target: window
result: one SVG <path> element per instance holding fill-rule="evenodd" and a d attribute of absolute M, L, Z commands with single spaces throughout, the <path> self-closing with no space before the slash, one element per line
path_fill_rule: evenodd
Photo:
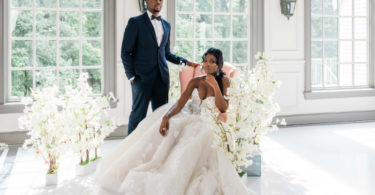
<path fill-rule="evenodd" d="M 2 103 L 17 102 L 24 96 L 29 96 L 32 88 L 40 88 L 57 84 L 60 88 L 60 92 L 64 94 L 64 86 L 68 84 L 75 85 L 80 72 L 89 72 L 89 82 L 95 93 L 100 94 L 110 91 L 114 91 L 114 48 L 114 1 L 93 0 L 7 0 L 2 3 L 4 14 L 4 23 L 3 27 L 4 39 L 4 64 L 2 68 L 4 79 L 4 89 L 1 93 Z"/>
<path fill-rule="evenodd" d="M 175 0 L 175 45 L 177 46 L 179 55 L 198 62 L 202 62 L 202 56 L 207 49 L 211 47 L 215 47 L 221 49 L 223 52 L 225 62 L 229 62 L 237 66 L 248 66 L 252 57 L 250 57 L 250 5 L 248 0 Z"/>
<path fill-rule="evenodd" d="M 311 90 L 340 89 L 369 88 L 370 84 L 370 72 L 371 68 L 370 53 L 370 15 L 371 7 L 368 0 L 311 0 L 306 2 L 310 8 L 309 17 L 307 17 L 310 30 L 310 39 L 307 50 L 310 59 L 307 59 L 309 68 L 311 72 L 311 81 L 306 81 L 311 85 L 306 87 Z"/>

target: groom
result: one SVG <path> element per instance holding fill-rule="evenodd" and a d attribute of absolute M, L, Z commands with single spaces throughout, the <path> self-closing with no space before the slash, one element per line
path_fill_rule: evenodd
<path fill-rule="evenodd" d="M 195 63 L 190 62 L 184 58 L 174 55 L 170 50 L 170 24 L 159 16 L 164 0 L 146 0 L 148 9 L 146 13 L 129 19 L 124 35 L 121 52 L 121 56 L 127 78 L 130 80 L 132 89 L 132 110 L 129 118 L 128 135 L 137 127 L 140 121 L 146 117 L 149 102 L 151 101 L 153 111 L 168 102 L 169 80 L 169 72 L 166 60 L 176 64 L 185 64 L 194 67 L 200 65 Z"/>

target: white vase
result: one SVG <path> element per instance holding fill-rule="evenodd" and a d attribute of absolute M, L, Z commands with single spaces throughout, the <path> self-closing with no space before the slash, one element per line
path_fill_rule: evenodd
<path fill-rule="evenodd" d="M 247 182 L 247 174 L 246 173 L 241 177 L 241 180 L 246 186 Z"/>
<path fill-rule="evenodd" d="M 46 186 L 57 185 L 58 183 L 58 177 L 57 173 L 55 174 L 46 174 L 45 183 Z"/>
<path fill-rule="evenodd" d="M 85 165 L 76 165 L 76 175 L 79 176 L 83 176 L 88 175 L 95 172 L 97 164 L 99 160 L 98 158 L 97 160 L 96 160 Z"/>

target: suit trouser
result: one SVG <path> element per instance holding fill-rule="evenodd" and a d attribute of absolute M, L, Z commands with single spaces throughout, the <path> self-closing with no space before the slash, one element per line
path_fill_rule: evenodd
<path fill-rule="evenodd" d="M 139 123 L 146 117 L 149 104 L 151 100 L 152 109 L 153 111 L 165 104 L 168 103 L 168 99 L 169 85 L 164 83 L 161 78 L 160 73 L 158 73 L 154 81 L 154 82 L 146 82 L 141 81 L 137 76 L 131 84 L 132 90 L 132 110 L 129 117 L 128 134 L 135 130 Z"/>

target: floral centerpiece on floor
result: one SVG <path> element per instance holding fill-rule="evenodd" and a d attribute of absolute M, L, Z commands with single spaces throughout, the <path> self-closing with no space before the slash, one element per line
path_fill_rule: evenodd
<path fill-rule="evenodd" d="M 37 154 L 42 156 L 48 166 L 48 174 L 53 174 L 57 173 L 58 167 L 58 158 L 66 152 L 72 149 L 80 154 L 80 165 L 85 165 L 99 158 L 98 153 L 98 147 L 104 142 L 104 138 L 110 134 L 118 126 L 114 119 L 109 116 L 108 112 L 110 108 L 110 101 L 117 101 L 111 92 L 109 96 L 104 97 L 93 93 L 91 88 L 88 83 L 88 73 L 82 73 L 79 78 L 77 83 L 77 87 L 65 86 L 65 95 L 60 95 L 58 87 L 54 86 L 45 88 L 41 90 L 32 90 L 31 97 L 22 98 L 22 102 L 25 106 L 24 115 L 19 118 L 19 124 L 20 128 L 29 131 L 30 138 L 25 141 L 24 148 L 35 148 Z M 90 159 L 90 151 L 93 151 L 94 157 Z"/>
<path fill-rule="evenodd" d="M 73 150 L 80 154 L 80 165 L 85 165 L 92 161 L 99 159 L 98 152 L 98 147 L 103 144 L 105 136 L 106 137 L 117 128 L 117 124 L 113 118 L 109 117 L 110 101 L 117 101 L 111 92 L 109 96 L 98 96 L 94 94 L 91 87 L 88 83 L 88 73 L 82 73 L 78 80 L 76 89 L 69 86 L 65 87 L 66 92 L 63 109 L 65 114 L 65 118 L 69 121 L 70 136 Z M 90 159 L 90 151 L 93 151 L 94 157 Z"/>
<path fill-rule="evenodd" d="M 34 148 L 37 155 L 43 156 L 42 157 L 48 165 L 48 174 L 56 174 L 58 170 L 58 159 L 67 149 L 66 145 L 70 138 L 70 134 L 67 134 L 65 122 L 66 122 L 60 109 L 62 104 L 62 100 L 58 94 L 58 89 L 55 85 L 54 87 L 48 87 L 41 90 L 32 90 L 31 97 L 23 98 L 22 102 L 25 106 L 24 115 L 19 118 L 19 127 L 24 130 L 28 130 L 29 139 L 25 140 L 24 148 Z"/>
<path fill-rule="evenodd" d="M 225 153 L 235 166 L 241 177 L 245 172 L 241 169 L 251 165 L 252 161 L 247 158 L 259 151 L 259 145 L 263 136 L 270 132 L 278 129 L 277 124 L 285 124 L 285 120 L 280 121 L 278 118 L 276 122 L 272 120 L 280 110 L 279 105 L 275 102 L 274 98 L 276 90 L 280 86 L 280 82 L 276 80 L 274 75 L 268 65 L 268 60 L 259 53 L 256 55 L 257 63 L 251 71 L 242 72 L 240 76 L 234 77 L 231 81 L 231 85 L 228 89 L 226 98 L 230 101 L 227 113 L 227 123 L 218 119 L 218 115 L 214 105 L 207 102 L 205 113 L 209 122 L 210 127 L 214 133 L 214 138 L 213 147 L 217 148 Z"/>

